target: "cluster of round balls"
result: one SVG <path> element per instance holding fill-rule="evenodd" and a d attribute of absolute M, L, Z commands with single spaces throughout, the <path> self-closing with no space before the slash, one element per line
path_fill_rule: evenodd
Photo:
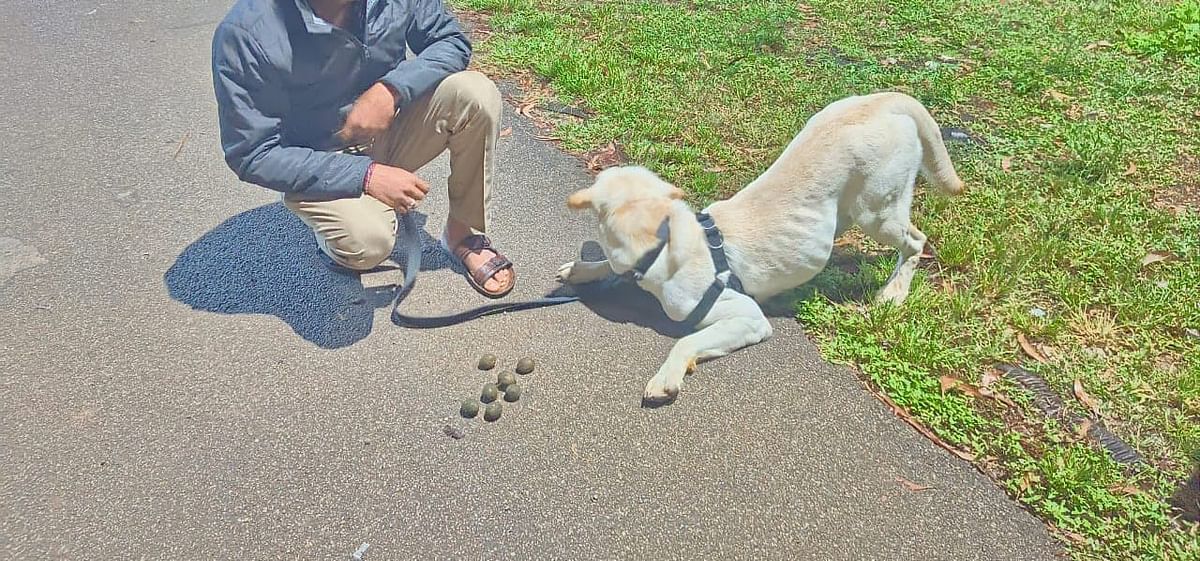
<path fill-rule="evenodd" d="M 480 411 L 480 402 L 487 404 L 483 409 L 483 417 L 485 421 L 491 422 L 499 419 L 502 413 L 502 405 L 498 400 L 503 392 L 503 400 L 510 403 L 519 401 L 522 391 L 516 377 L 512 372 L 505 371 L 498 374 L 496 382 L 485 384 L 478 399 L 466 399 L 461 403 L 460 414 L 465 418 L 474 418 Z M 517 374 L 526 375 L 532 373 L 534 369 L 534 361 L 526 356 L 518 361 L 515 370 Z M 496 355 L 486 354 L 478 361 L 478 369 L 486 371 L 495 368 L 497 360 Z"/>

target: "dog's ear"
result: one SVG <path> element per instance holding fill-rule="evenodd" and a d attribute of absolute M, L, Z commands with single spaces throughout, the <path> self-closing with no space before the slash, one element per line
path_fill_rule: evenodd
<path fill-rule="evenodd" d="M 675 200 L 681 200 L 685 198 L 685 193 L 675 185 L 671 184 L 669 187 L 669 198 Z"/>
<path fill-rule="evenodd" d="M 574 210 L 580 210 L 592 207 L 592 192 L 591 188 L 586 188 L 575 192 L 568 197 L 567 202 L 568 207 Z"/>

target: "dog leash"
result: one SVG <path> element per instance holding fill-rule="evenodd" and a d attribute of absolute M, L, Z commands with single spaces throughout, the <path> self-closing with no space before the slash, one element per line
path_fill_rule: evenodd
<path fill-rule="evenodd" d="M 418 229 L 410 212 L 397 216 L 404 233 L 406 249 L 406 268 L 404 281 L 393 299 L 391 318 L 396 325 L 411 328 L 424 329 L 445 327 L 496 314 L 541 308 L 576 302 L 581 299 L 577 296 L 549 296 L 527 301 L 492 304 L 445 316 L 414 316 L 401 313 L 399 307 L 415 285 L 422 258 L 422 249 Z M 695 215 L 705 233 L 706 241 L 716 269 L 714 279 L 697 305 L 682 323 L 694 327 L 709 313 L 723 291 L 727 288 L 744 293 L 740 280 L 729 267 L 724 251 L 724 240 L 712 217 L 703 211 Z M 636 263 L 633 269 L 622 276 L 639 281 L 658 258 L 669 239 L 669 217 L 663 220 L 657 232 L 659 243 Z M 729 282 L 722 281 L 719 274 L 729 271 Z"/>
<path fill-rule="evenodd" d="M 399 307 L 415 284 L 422 258 L 422 247 L 418 229 L 411 213 L 398 214 L 406 246 L 405 278 L 403 284 L 397 291 L 393 301 L 391 316 L 393 323 L 403 327 L 423 329 L 445 327 L 496 314 L 554 306 L 579 301 L 579 296 L 548 296 L 528 301 L 501 303 L 486 305 L 455 314 L 442 316 L 414 316 L 401 313 Z"/>
<path fill-rule="evenodd" d="M 393 323 L 400 326 L 412 328 L 433 328 L 446 327 L 490 315 L 508 312 L 546 307 L 574 302 L 580 299 L 576 296 L 546 297 L 529 301 L 491 304 L 451 315 L 422 317 L 403 314 L 398 309 L 414 286 L 422 262 L 422 250 L 419 232 L 411 213 L 397 213 L 399 222 L 403 229 L 406 242 L 406 266 L 404 282 L 393 297 L 391 316 Z M 356 145 L 342 149 L 341 152 L 353 155 L 370 156 L 370 146 Z"/>

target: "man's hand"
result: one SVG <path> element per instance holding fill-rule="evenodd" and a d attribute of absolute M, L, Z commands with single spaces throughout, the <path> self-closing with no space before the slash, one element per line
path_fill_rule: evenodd
<path fill-rule="evenodd" d="M 400 212 L 407 212 L 413 209 L 425 196 L 429 189 L 428 184 L 418 176 L 401 168 L 374 163 L 364 191 L 368 194 Z"/>
<path fill-rule="evenodd" d="M 338 131 L 337 135 L 339 139 L 348 144 L 362 144 L 369 143 L 381 135 L 391 124 L 396 112 L 396 101 L 395 96 L 389 88 L 382 83 L 376 83 L 361 95 L 356 101 L 348 115 L 342 129 Z"/>

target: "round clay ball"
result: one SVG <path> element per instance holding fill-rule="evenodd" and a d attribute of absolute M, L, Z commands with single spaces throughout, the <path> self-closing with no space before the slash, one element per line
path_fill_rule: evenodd
<path fill-rule="evenodd" d="M 479 403 L 473 399 L 467 399 L 462 402 L 460 409 L 461 416 L 465 418 L 473 418 L 478 415 L 480 408 Z"/>
<path fill-rule="evenodd" d="M 497 378 L 497 384 L 502 391 L 509 386 L 517 383 L 516 376 L 511 372 L 506 371 L 499 374 Z"/>
<path fill-rule="evenodd" d="M 522 389 L 520 385 L 515 383 L 508 386 L 505 390 L 503 399 L 508 402 L 515 402 L 519 400 L 522 392 Z"/>
<path fill-rule="evenodd" d="M 479 359 L 478 364 L 478 368 L 481 370 L 490 370 L 495 367 L 497 361 L 497 357 L 493 354 L 488 353 L 484 355 Z"/>
<path fill-rule="evenodd" d="M 495 401 L 499 394 L 499 389 L 497 385 L 492 383 L 485 384 L 481 392 L 480 400 L 484 403 L 490 403 Z"/>
<path fill-rule="evenodd" d="M 525 356 L 518 361 L 515 369 L 517 374 L 525 375 L 533 372 L 535 364 L 532 358 L 526 357 Z"/>
<path fill-rule="evenodd" d="M 502 415 L 502 404 L 499 402 L 495 402 L 486 406 L 484 410 L 484 420 L 490 422 L 496 421 Z"/>

